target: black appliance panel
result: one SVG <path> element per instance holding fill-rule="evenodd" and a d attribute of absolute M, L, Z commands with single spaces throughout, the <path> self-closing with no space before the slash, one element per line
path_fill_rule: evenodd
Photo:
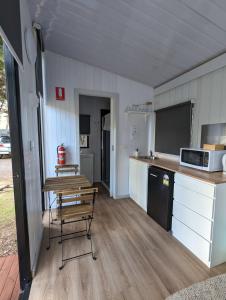
<path fill-rule="evenodd" d="M 148 170 L 148 203 L 147 211 L 148 215 L 152 217 L 158 224 L 168 231 L 171 229 L 172 215 L 173 195 L 174 177 L 174 173 L 167 170 L 152 166 Z"/>

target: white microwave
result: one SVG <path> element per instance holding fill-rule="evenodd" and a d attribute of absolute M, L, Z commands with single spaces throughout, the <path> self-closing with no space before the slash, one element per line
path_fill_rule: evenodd
<path fill-rule="evenodd" d="M 212 172 L 219 171 L 223 170 L 222 158 L 225 153 L 226 155 L 226 150 L 219 150 L 221 151 L 214 150 L 214 151 L 202 149 L 182 148 L 180 150 L 180 165 L 181 165 L 205 171 Z"/>

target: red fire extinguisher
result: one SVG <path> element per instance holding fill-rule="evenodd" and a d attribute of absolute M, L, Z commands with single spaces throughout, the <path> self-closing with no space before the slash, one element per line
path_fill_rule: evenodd
<path fill-rule="evenodd" d="M 57 146 L 57 161 L 58 165 L 64 165 L 65 163 L 65 159 L 66 153 L 65 149 L 64 144 L 60 144 L 62 145 Z"/>

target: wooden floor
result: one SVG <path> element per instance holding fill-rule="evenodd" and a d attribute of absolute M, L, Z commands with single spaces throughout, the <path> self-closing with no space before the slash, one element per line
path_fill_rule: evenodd
<path fill-rule="evenodd" d="M 20 290 L 19 281 L 19 276 L 18 257 L 15 255 L 12 256 L 0 257 L 0 300 L 17 300 L 19 297 Z"/>
<path fill-rule="evenodd" d="M 134 300 L 151 299 L 155 300 L 162 299 L 175 292 L 194 283 L 215 275 L 226 272 L 226 264 L 210 270 L 206 267 L 168 233 L 158 225 L 140 208 L 131 199 L 115 200 L 108 198 L 106 193 L 100 193 L 97 199 L 95 218 L 92 229 L 97 258 L 96 262 L 89 256 L 68 262 L 62 271 L 57 270 L 60 265 L 60 246 L 55 239 L 49 252 L 45 250 L 46 241 L 45 239 L 42 247 L 38 269 L 31 288 L 30 300 L 39 300 L 43 299 L 54 300 L 61 299 L 82 300 Z M 87 239 L 82 238 L 65 242 L 68 254 L 79 254 L 89 246 Z"/>

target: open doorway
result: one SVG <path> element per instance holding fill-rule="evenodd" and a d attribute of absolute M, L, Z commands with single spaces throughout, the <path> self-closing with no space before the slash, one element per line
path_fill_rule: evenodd
<path fill-rule="evenodd" d="M 110 187 L 110 142 L 111 130 L 110 123 L 111 101 L 109 97 L 104 97 L 85 95 L 79 95 L 79 108 L 80 148 L 80 173 L 86 175 L 89 179 L 91 183 L 102 183 L 109 192 Z"/>
<path fill-rule="evenodd" d="M 5 137 L 2 139 L 4 151 L 0 160 L 0 170 L 1 174 L 0 179 L 0 251 L 0 299 L 17 299 L 23 290 L 24 294 L 29 288 L 31 280 L 29 243 L 28 232 L 26 203 L 25 182 L 22 137 L 20 102 L 19 77 L 18 65 L 11 53 L 0 37 L 0 93 L 2 108 L 8 123 L 8 127 L 9 131 L 2 134 Z"/>
<path fill-rule="evenodd" d="M 3 41 L 0 35 L 0 175 L 1 173 L 0 180 L 0 283 L 1 281 L 0 290 L 0 299 L 11 299 L 9 296 L 15 295 L 19 296 L 20 287 L 18 278 L 19 276 L 19 267 L 17 251 L 17 242 L 16 227 L 15 208 L 14 193 L 12 169 L 11 148 L 11 140 L 10 136 L 8 102 L 6 88 L 6 78 L 4 58 L 3 47 Z M 14 272 L 10 274 L 10 269 L 14 269 Z M 11 289 L 8 288 L 11 283 Z"/>

